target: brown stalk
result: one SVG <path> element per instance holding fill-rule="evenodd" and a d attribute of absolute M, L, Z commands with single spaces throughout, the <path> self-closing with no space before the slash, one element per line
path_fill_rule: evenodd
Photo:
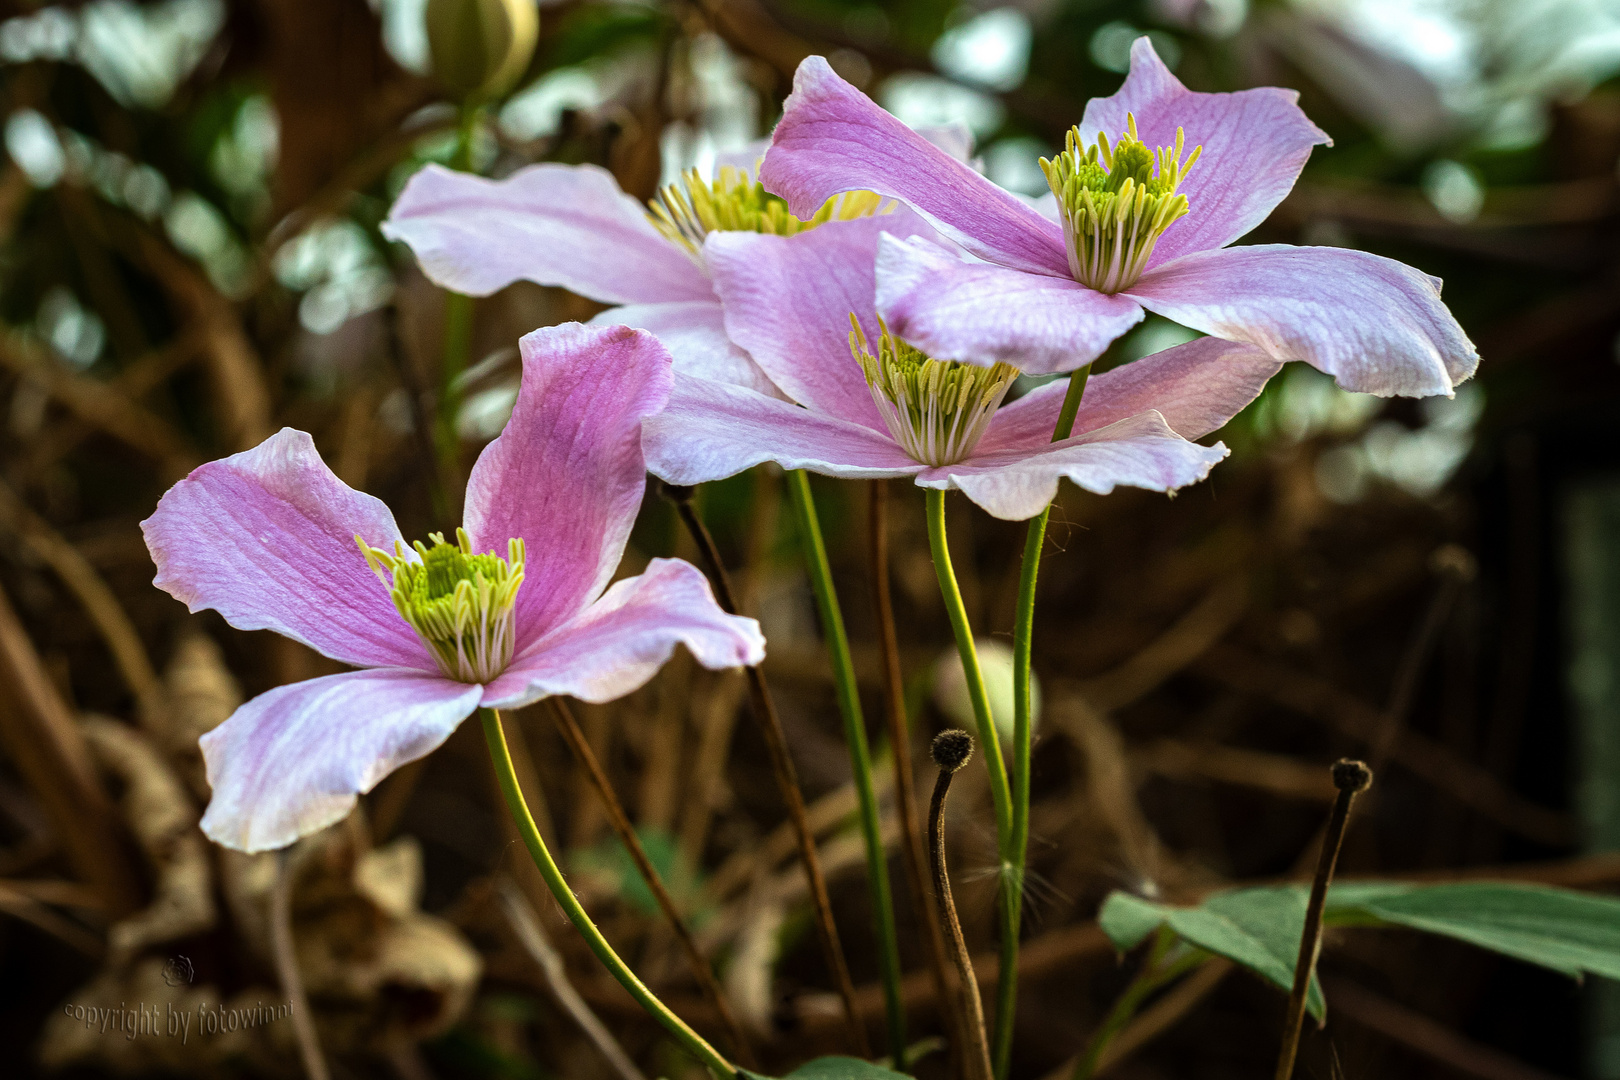
<path fill-rule="evenodd" d="M 1332 777 L 1339 794 L 1334 803 L 1320 851 L 1305 918 L 1293 985 L 1288 1001 L 1282 1045 L 1274 1080 L 1291 1080 L 1305 1012 L 1307 993 L 1320 951 L 1323 913 L 1328 888 L 1333 876 L 1354 799 L 1371 784 L 1373 773 L 1363 762 L 1342 759 L 1332 766 Z"/>
<path fill-rule="evenodd" d="M 164 720 L 165 697 L 163 687 L 133 623 L 102 576 L 78 550 L 37 515 L 4 482 L 0 480 L 0 519 L 12 527 L 32 552 L 51 567 L 79 601 L 102 636 L 123 679 L 136 698 L 141 725 L 153 733 Z"/>
<path fill-rule="evenodd" d="M 699 949 L 657 870 L 653 865 L 601 765 L 566 704 L 557 696 L 546 699 L 558 729 L 574 756 L 586 770 L 616 832 L 632 858 L 679 940 L 693 973 L 721 1019 L 737 1057 L 746 1068 L 753 1069 L 757 1064 L 752 1048 L 709 964 Z"/>
<path fill-rule="evenodd" d="M 272 958 L 283 992 L 291 1003 L 293 1026 L 307 1080 L 329 1080 L 330 1075 L 319 1042 L 297 960 L 291 925 L 291 896 L 294 874 L 293 853 L 289 848 L 275 852 L 276 874 L 271 893 L 269 913 Z"/>
<path fill-rule="evenodd" d="M 97 890 L 108 912 L 116 918 L 137 908 L 141 890 L 122 826 L 98 776 L 83 736 L 70 709 L 51 680 L 8 600 L 0 589 L 0 742 L 43 806 L 78 875 Z"/>
<path fill-rule="evenodd" d="M 540 969 L 554 997 L 586 1035 L 622 1080 L 646 1080 L 645 1076 L 569 981 L 562 958 L 546 936 L 534 909 L 520 888 L 508 878 L 502 877 L 497 883 L 499 897 L 503 911 L 521 943 Z"/>
<path fill-rule="evenodd" d="M 963 1039 L 957 1049 L 961 1074 L 969 1080 L 992 1080 L 993 1074 L 981 999 L 970 956 L 965 943 L 952 894 L 945 854 L 944 807 L 953 776 L 965 765 L 972 753 L 973 739 L 966 731 L 952 729 L 940 733 L 932 743 L 932 756 L 939 769 L 929 809 L 929 851 L 936 902 L 942 923 L 947 930 L 959 983 L 957 1028 Z"/>
<path fill-rule="evenodd" d="M 870 1045 L 855 1002 L 855 993 L 834 920 L 826 884 L 805 810 L 804 802 L 783 729 L 760 667 L 752 666 L 745 669 L 748 680 L 751 711 L 768 747 L 777 784 L 792 822 L 808 884 L 823 954 L 841 998 L 849 1033 L 859 1057 L 870 1057 Z M 738 607 L 714 541 L 691 504 L 693 489 L 664 484 L 661 489 L 674 506 L 696 545 L 723 611 L 738 615 Z"/>
<path fill-rule="evenodd" d="M 868 483 L 868 566 L 878 627 L 884 689 L 884 702 L 895 780 L 896 802 L 899 814 L 904 862 L 917 919 L 927 946 L 937 999 L 954 1028 L 955 1011 L 944 1007 L 948 1000 L 947 949 L 938 914 L 928 902 L 928 872 L 914 786 L 902 672 L 890 588 L 888 548 L 887 480 L 881 479 Z"/>

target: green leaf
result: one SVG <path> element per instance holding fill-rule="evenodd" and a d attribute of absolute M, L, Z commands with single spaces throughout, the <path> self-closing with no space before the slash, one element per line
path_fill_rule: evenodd
<path fill-rule="evenodd" d="M 1164 922 L 1170 909 L 1165 906 L 1122 891 L 1114 891 L 1107 896 L 1098 916 L 1098 924 L 1120 952 L 1129 951 L 1141 943 Z"/>
<path fill-rule="evenodd" d="M 1620 979 L 1620 899 L 1531 884 L 1471 882 L 1426 886 L 1375 883 L 1330 889 L 1327 914 L 1333 922 L 1353 925 L 1380 924 L 1406 927 L 1452 938 L 1575 977 L 1588 973 Z"/>
<path fill-rule="evenodd" d="M 825 1056 L 806 1063 L 787 1075 L 786 1080 L 911 1080 L 903 1075 L 864 1060 L 845 1056 Z M 740 1070 L 738 1075 L 746 1080 L 770 1080 L 760 1075 Z"/>
<path fill-rule="evenodd" d="M 1160 925 L 1166 925 L 1187 943 L 1239 963 L 1285 991 L 1291 989 L 1303 925 L 1307 898 L 1302 891 L 1289 887 L 1244 890 L 1217 894 L 1195 908 L 1165 905 L 1116 891 L 1107 898 L 1098 921 L 1119 949 L 1135 947 Z M 1320 1020 L 1327 1014 L 1325 1000 L 1314 976 L 1307 995 L 1307 1008 Z"/>

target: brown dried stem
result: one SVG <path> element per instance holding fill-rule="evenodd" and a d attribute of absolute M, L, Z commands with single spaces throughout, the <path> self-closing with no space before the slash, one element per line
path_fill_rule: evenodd
<path fill-rule="evenodd" d="M 948 932 L 952 955 L 959 981 L 959 1011 L 957 1027 L 963 1041 L 958 1045 L 959 1064 L 965 1080 L 991 1080 L 993 1073 L 981 999 L 970 956 L 962 932 L 952 894 L 945 854 L 944 806 L 953 777 L 972 753 L 973 741 L 967 732 L 953 729 L 939 733 L 933 744 L 933 757 L 939 769 L 930 804 L 928 829 L 930 858 L 935 898 L 941 921 Z"/>
<path fill-rule="evenodd" d="M 574 756 L 585 769 L 607 813 L 610 823 L 626 848 L 679 940 L 694 975 L 715 1008 L 727 1032 L 737 1058 L 748 1068 L 753 1069 L 757 1062 L 750 1044 L 708 962 L 699 949 L 657 870 L 653 865 L 601 765 L 566 704 L 557 696 L 546 699 L 558 729 Z"/>
<path fill-rule="evenodd" d="M 1282 1045 L 1274 1080 L 1291 1080 L 1305 1011 L 1308 988 L 1314 972 L 1321 943 L 1322 921 L 1327 891 L 1333 876 L 1354 799 L 1371 784 L 1373 773 L 1364 763 L 1344 758 L 1332 766 L 1332 775 L 1338 794 L 1331 811 L 1326 834 L 1323 839 L 1307 908 L 1292 989 L 1288 1001 Z"/>
<path fill-rule="evenodd" d="M 831 909 L 830 899 L 806 813 L 803 797 L 783 729 L 760 667 L 746 667 L 751 709 L 769 751 L 777 784 L 792 824 L 809 887 L 818 932 L 824 956 L 840 996 L 852 1041 L 860 1057 L 870 1057 L 869 1042 L 856 1005 L 854 989 Z M 662 487 L 695 542 L 722 609 L 736 615 L 738 608 L 715 543 L 691 503 L 692 489 L 666 485 Z"/>
<path fill-rule="evenodd" d="M 926 942 L 937 997 L 947 1018 L 954 1027 L 955 1011 L 943 1007 L 948 1000 L 947 947 L 938 915 L 928 901 L 928 872 L 914 786 L 904 688 L 889 578 L 887 493 L 889 481 L 880 479 L 868 483 L 868 568 L 876 616 L 884 686 L 884 702 L 895 780 L 896 803 L 901 825 L 902 849 L 916 916 Z"/>

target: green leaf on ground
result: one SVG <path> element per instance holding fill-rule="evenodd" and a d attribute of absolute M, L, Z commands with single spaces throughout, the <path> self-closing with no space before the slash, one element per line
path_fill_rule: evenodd
<path fill-rule="evenodd" d="M 1344 927 L 1403 927 L 1447 937 L 1575 977 L 1590 973 L 1620 980 L 1620 899 L 1530 883 L 1466 882 L 1431 885 L 1376 881 L 1347 883 L 1330 888 L 1324 912 L 1325 925 Z M 1100 926 L 1120 951 L 1134 948 L 1163 925 L 1188 943 L 1243 965 L 1285 990 L 1291 987 L 1308 898 L 1305 886 L 1281 886 L 1217 892 L 1195 907 L 1178 907 L 1119 892 L 1111 893 L 1098 916 Z M 1313 980 L 1308 1005 L 1314 1016 L 1326 1015 L 1320 988 Z"/>
<path fill-rule="evenodd" d="M 1231 960 L 1253 971 L 1285 991 L 1291 989 L 1304 919 L 1306 900 L 1305 893 L 1289 887 L 1243 890 L 1218 894 L 1196 907 L 1176 907 L 1117 892 L 1107 897 L 1098 921 L 1118 949 L 1133 948 L 1161 925 L 1167 926 L 1187 943 Z M 1325 1017 L 1326 1005 L 1319 985 L 1313 977 L 1306 1005 L 1317 1019 Z"/>

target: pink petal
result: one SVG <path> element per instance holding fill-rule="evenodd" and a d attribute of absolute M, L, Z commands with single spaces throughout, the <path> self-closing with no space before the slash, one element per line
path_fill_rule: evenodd
<path fill-rule="evenodd" d="M 482 452 L 469 477 L 464 522 L 476 550 L 506 554 L 508 538 L 522 537 L 527 547 L 526 577 L 516 599 L 518 652 L 584 608 L 612 580 L 646 489 L 641 447 L 641 422 L 664 405 L 671 379 L 669 354 L 651 334 L 621 326 L 601 327 L 572 323 L 537 330 L 522 338 L 523 375 L 517 403 L 505 431 Z"/>
<path fill-rule="evenodd" d="M 1152 410 L 1161 414 L 1172 429 L 1185 439 L 1198 439 L 1220 428 L 1257 397 L 1282 364 L 1257 347 L 1215 338 L 1203 338 L 1159 352 L 1089 378 L 1075 422 L 1074 433 L 1085 433 Z M 1038 389 L 998 410 L 979 448 L 982 454 L 1004 449 L 1033 448 L 1049 442 L 1069 385 L 1061 380 Z"/>
<path fill-rule="evenodd" d="M 614 700 L 642 686 L 669 660 L 677 643 L 685 646 L 699 663 L 714 670 L 758 664 L 764 657 L 764 640 L 755 619 L 726 615 L 715 602 L 707 579 L 694 567 L 680 560 L 652 559 L 643 575 L 615 583 L 596 603 L 529 649 L 484 691 L 484 706 L 512 709 L 547 696 L 566 695 L 593 702 Z"/>
<path fill-rule="evenodd" d="M 195 611 L 212 607 L 240 630 L 270 629 L 335 659 L 357 666 L 395 666 L 437 671 L 434 661 L 392 605 L 388 588 L 371 572 L 354 539 L 357 533 L 372 546 L 390 550 L 401 536 L 390 512 L 381 501 L 345 486 L 322 462 L 308 434 L 286 427 L 255 448 L 199 467 L 167 492 L 141 528 L 158 572 L 153 583 Z"/>
<path fill-rule="evenodd" d="M 828 224 L 792 237 L 739 233 L 711 234 L 704 252 L 724 307 L 727 332 L 732 340 L 747 351 L 772 380 L 790 399 L 824 413 L 885 430 L 859 365 L 849 350 L 850 314 L 857 314 L 870 341 L 875 342 L 881 332 L 874 317 L 874 268 L 880 234 L 893 229 L 907 236 L 928 228 L 912 214 L 902 213 Z"/>
<path fill-rule="evenodd" d="M 730 476 L 768 460 L 788 469 L 804 469 L 828 475 L 874 478 L 907 475 L 921 469 L 887 434 L 867 426 L 725 384 L 677 375 L 666 409 L 644 423 L 643 446 L 649 471 L 672 484 L 691 485 Z"/>
<path fill-rule="evenodd" d="M 920 486 L 959 490 L 993 516 L 1007 520 L 1024 520 L 1042 511 L 1056 495 L 1060 478 L 1066 478 L 1087 491 L 1104 496 L 1120 485 L 1167 492 L 1203 480 L 1213 466 L 1229 453 L 1222 443 L 1208 448 L 1181 438 L 1153 411 L 1035 450 L 980 453 L 962 463 L 930 470 L 917 478 Z"/>
<path fill-rule="evenodd" d="M 759 176 L 766 189 L 785 197 L 793 213 L 807 218 L 830 196 L 850 190 L 870 190 L 904 202 L 971 253 L 1012 268 L 1068 278 L 1069 271 L 1062 229 L 885 111 L 834 73 L 823 57 L 810 56 L 801 63 Z"/>
<path fill-rule="evenodd" d="M 727 337 L 722 306 L 717 299 L 653 304 L 624 305 L 604 311 L 592 319 L 590 325 L 624 325 L 651 332 L 670 351 L 675 371 L 703 378 L 740 385 L 771 396 L 780 397 L 781 393 L 748 354 Z"/>
<path fill-rule="evenodd" d="M 898 336 L 933 356 L 987 365 L 1002 360 L 1034 375 L 1068 371 L 1087 364 L 1143 317 L 1140 305 L 1127 297 L 1102 294 L 1070 279 L 1022 272 L 986 263 L 966 262 L 939 246 L 918 238 L 903 242 L 886 236 L 879 249 L 877 264 L 877 309 Z"/>
<path fill-rule="evenodd" d="M 1270 87 L 1227 93 L 1198 93 L 1187 90 L 1157 56 L 1146 36 L 1133 44 L 1130 73 L 1120 90 L 1111 97 L 1089 101 L 1080 128 L 1083 139 L 1093 145 L 1099 130 L 1115 141 L 1126 129 L 1128 113 L 1135 116 L 1140 138 L 1148 147 L 1174 146 L 1178 126 L 1184 130 L 1186 151 L 1201 145 L 1202 155 L 1178 190 L 1189 198 L 1190 213 L 1169 228 L 1159 242 L 1150 265 L 1160 265 L 1180 255 L 1223 247 L 1257 227 L 1291 190 L 1314 146 L 1332 142 L 1297 106 L 1297 91 Z"/>
<path fill-rule="evenodd" d="M 1441 300 L 1436 280 L 1406 265 L 1368 253 L 1346 249 L 1256 245 L 1193 254 L 1149 272 L 1128 293 L 1147 308 L 1184 325 L 1226 339 L 1254 343 L 1280 361 L 1302 360 L 1334 376 L 1345 389 L 1382 395 L 1420 396 L 1452 393 L 1454 386 L 1474 374 L 1478 352 Z"/>
<path fill-rule="evenodd" d="M 636 303 L 712 299 L 712 292 L 703 272 L 685 252 L 650 225 L 647 208 L 620 189 L 609 172 L 594 165 L 570 166 L 550 163 L 526 167 L 499 182 L 430 164 L 414 175 L 400 194 L 382 227 L 385 236 L 409 244 L 429 278 L 439 285 L 469 295 L 486 296 L 520 279 L 562 288 L 603 303 Z"/>
<path fill-rule="evenodd" d="M 251 853 L 280 848 L 346 817 L 361 795 L 398 767 L 423 756 L 439 746 L 477 705 L 483 688 L 413 671 L 380 669 L 329 676 L 276 688 L 251 700 L 200 740 L 213 796 L 200 825 L 207 836 L 223 846 Z"/>

